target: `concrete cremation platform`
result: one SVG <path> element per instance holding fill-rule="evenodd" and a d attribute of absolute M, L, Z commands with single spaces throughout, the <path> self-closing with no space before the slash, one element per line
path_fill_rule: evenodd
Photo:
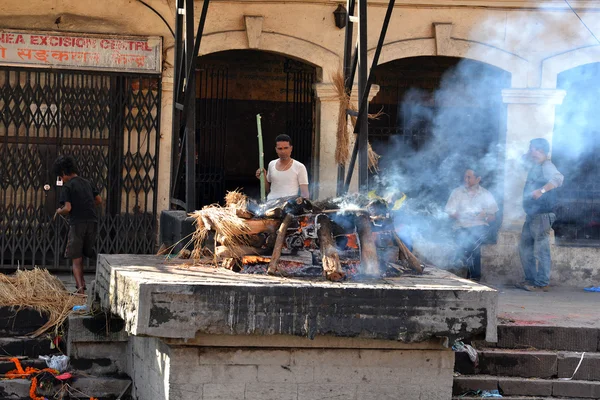
<path fill-rule="evenodd" d="M 454 340 L 476 337 L 492 342 L 497 341 L 497 291 L 457 277 L 445 271 L 429 268 L 424 275 L 333 283 L 322 279 L 292 278 L 234 273 L 228 270 L 186 265 L 181 260 L 165 261 L 164 257 L 132 255 L 99 255 L 96 276 L 96 291 L 104 308 L 123 318 L 129 337 L 127 371 L 134 381 L 134 391 L 138 399 L 313 399 L 330 398 L 377 399 L 390 394 L 405 399 L 447 399 L 451 397 L 454 355 L 449 348 Z"/>

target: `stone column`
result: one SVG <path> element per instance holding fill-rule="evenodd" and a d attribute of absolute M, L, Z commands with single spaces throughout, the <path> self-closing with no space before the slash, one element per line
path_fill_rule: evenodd
<path fill-rule="evenodd" d="M 161 106 L 161 110 L 159 152 L 159 163 L 157 167 L 157 211 L 159 215 L 161 211 L 169 210 L 170 192 L 172 148 L 172 118 L 173 96 L 173 68 L 169 68 L 163 72 L 162 81 Z"/>
<path fill-rule="evenodd" d="M 537 138 L 546 138 L 552 145 L 552 140 L 555 117 L 555 106 L 561 104 L 566 93 L 564 90 L 548 89 L 504 89 L 502 93 L 503 100 L 507 105 L 507 119 L 506 142 L 504 170 L 504 214 L 502 224 L 502 230 L 520 230 L 525 217 L 522 207 L 522 193 L 528 170 L 521 165 L 521 156 L 527 152 L 530 140 Z"/>
<path fill-rule="evenodd" d="M 316 142 L 317 144 L 314 156 L 317 161 L 314 169 L 316 173 L 313 178 L 315 181 L 313 198 L 324 198 L 336 195 L 337 179 L 337 165 L 335 161 L 336 137 L 339 108 L 339 96 L 333 84 L 329 83 L 319 83 L 315 85 L 315 91 L 317 102 L 316 113 L 317 129 Z M 358 181 L 357 177 L 358 171 L 356 165 L 350 189 L 352 192 L 357 190 Z M 379 90 L 379 85 L 372 85 L 369 95 L 370 102 Z M 356 88 L 352 93 L 351 100 L 354 104 L 358 104 L 358 93 Z M 351 152 L 354 144 L 354 139 L 352 137 L 350 150 Z"/>

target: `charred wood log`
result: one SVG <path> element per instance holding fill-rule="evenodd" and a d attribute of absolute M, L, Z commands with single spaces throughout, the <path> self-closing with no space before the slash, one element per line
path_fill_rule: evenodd
<path fill-rule="evenodd" d="M 369 275 L 379 275 L 379 265 L 375 241 L 372 234 L 371 223 L 369 216 L 362 213 L 356 216 L 356 225 L 359 241 L 362 273 Z"/>
<path fill-rule="evenodd" d="M 320 215 L 317 219 L 319 226 L 317 233 L 319 240 L 321 253 L 322 257 L 323 273 L 328 280 L 333 281 L 339 281 L 345 279 L 345 274 L 341 266 L 339 256 L 332 233 L 331 226 L 331 222 L 328 217 L 324 215 Z"/>
<path fill-rule="evenodd" d="M 419 273 L 423 272 L 422 266 L 420 262 L 410 251 L 402 241 L 398 235 L 394 231 L 394 239 L 399 248 L 399 259 L 407 261 L 410 268 Z"/>
<path fill-rule="evenodd" d="M 273 251 L 271 260 L 269 264 L 268 270 L 268 274 L 275 274 L 277 270 L 277 266 L 280 258 L 287 231 L 288 228 L 294 217 L 290 214 L 287 214 L 279 227 L 275 244 Z"/>

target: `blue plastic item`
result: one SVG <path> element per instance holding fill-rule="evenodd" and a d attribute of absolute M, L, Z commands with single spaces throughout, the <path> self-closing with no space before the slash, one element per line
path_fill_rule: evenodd
<path fill-rule="evenodd" d="M 584 288 L 584 291 L 591 292 L 600 292 L 600 286 L 596 287 L 594 287 Z"/>
<path fill-rule="evenodd" d="M 73 311 L 87 311 L 87 305 L 77 305 L 73 307 Z"/>

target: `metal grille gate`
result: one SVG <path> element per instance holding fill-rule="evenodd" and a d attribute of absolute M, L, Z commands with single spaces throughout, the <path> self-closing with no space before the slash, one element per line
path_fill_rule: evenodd
<path fill-rule="evenodd" d="M 96 249 L 101 253 L 150 253 L 154 251 L 156 231 L 157 172 L 159 141 L 160 101 L 160 81 L 158 77 L 92 73 L 86 72 L 59 72 L 27 69 L 1 68 L 0 73 L 0 163 L 0 268 L 13 268 L 19 265 L 59 268 L 68 264 L 62 256 L 68 227 L 65 219 L 54 217 L 60 190 L 51 171 L 53 162 L 59 154 L 73 155 L 78 163 L 80 174 L 98 187 L 104 200 L 100 214 L 98 236 Z M 46 184 L 50 186 L 49 190 L 43 189 Z"/>
<path fill-rule="evenodd" d="M 215 67 L 213 68 L 203 68 L 197 71 L 197 91 L 196 110 L 197 126 L 196 130 L 197 136 L 196 185 L 197 201 L 198 206 L 221 202 L 225 192 L 225 148 L 227 141 L 227 106 L 228 84 L 228 69 L 224 67 Z"/>
<path fill-rule="evenodd" d="M 286 134 L 291 137 L 294 148 L 294 152 L 293 157 L 305 165 L 309 175 L 309 182 L 312 182 L 311 175 L 311 158 L 313 153 L 314 139 L 313 131 L 314 123 L 313 119 L 314 113 L 314 99 L 313 86 L 315 78 L 314 69 L 307 70 L 306 65 L 287 59 L 284 65 L 284 71 L 286 74 Z"/>

